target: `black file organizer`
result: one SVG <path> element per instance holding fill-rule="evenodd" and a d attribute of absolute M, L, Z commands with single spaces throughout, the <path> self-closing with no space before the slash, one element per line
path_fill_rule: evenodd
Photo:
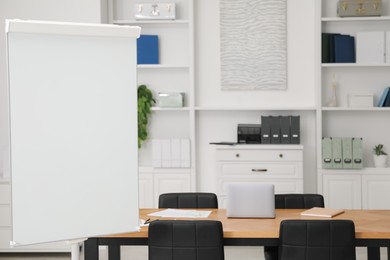
<path fill-rule="evenodd" d="M 300 116 L 261 116 L 261 144 L 300 144 Z"/>

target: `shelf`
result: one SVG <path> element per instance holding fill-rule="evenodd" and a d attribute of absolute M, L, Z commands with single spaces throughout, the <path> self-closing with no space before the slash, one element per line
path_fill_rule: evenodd
<path fill-rule="evenodd" d="M 291 111 L 289 110 L 296 111 L 314 111 L 317 109 L 314 107 L 195 107 L 195 110 L 200 111 Z"/>
<path fill-rule="evenodd" d="M 138 171 L 139 169 L 139 173 L 144 173 L 144 174 L 148 173 L 167 174 L 190 174 L 191 172 L 191 168 L 155 168 L 151 166 L 139 166 Z"/>
<path fill-rule="evenodd" d="M 318 170 L 324 174 L 352 174 L 350 175 L 359 174 L 390 174 L 390 167 L 385 168 L 365 167 L 361 169 L 320 169 Z"/>
<path fill-rule="evenodd" d="M 187 65 L 173 65 L 155 64 L 140 64 L 142 65 L 137 65 L 137 69 L 189 69 L 189 66 Z"/>
<path fill-rule="evenodd" d="M 390 63 L 374 63 L 370 64 L 358 63 L 324 63 L 321 65 L 323 68 L 334 67 L 371 67 L 390 67 Z"/>
<path fill-rule="evenodd" d="M 155 25 L 162 24 L 166 25 L 167 24 L 189 24 L 189 20 L 114 20 L 113 23 L 119 25 L 136 25 L 147 24 L 151 24 Z"/>
<path fill-rule="evenodd" d="M 189 107 L 152 107 L 151 110 L 154 111 L 189 111 Z"/>
<path fill-rule="evenodd" d="M 325 111 L 339 111 L 346 112 L 365 111 L 369 111 L 367 112 L 374 111 L 379 111 L 381 112 L 386 111 L 390 111 L 390 107 L 322 107 L 322 110 Z"/>
<path fill-rule="evenodd" d="M 347 22 L 366 21 L 390 21 L 390 16 L 374 16 L 370 17 L 324 17 L 320 20 L 323 22 Z"/>

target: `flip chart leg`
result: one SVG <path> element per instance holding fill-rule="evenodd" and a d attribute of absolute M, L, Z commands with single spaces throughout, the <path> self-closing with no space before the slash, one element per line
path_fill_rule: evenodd
<path fill-rule="evenodd" d="M 99 252 L 98 239 L 96 238 L 88 238 L 84 243 L 84 260 L 98 260 L 99 258 Z"/>
<path fill-rule="evenodd" d="M 71 260 L 80 260 L 80 247 L 79 243 L 73 243 L 71 246 Z"/>
<path fill-rule="evenodd" d="M 367 258 L 370 260 L 380 260 L 380 248 L 378 247 L 367 247 Z"/>

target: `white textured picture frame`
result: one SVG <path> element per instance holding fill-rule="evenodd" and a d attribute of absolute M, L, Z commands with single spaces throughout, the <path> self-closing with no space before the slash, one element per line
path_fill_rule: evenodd
<path fill-rule="evenodd" d="M 221 66 L 221 86 L 222 90 L 283 90 L 287 89 L 287 25 L 286 21 L 287 17 L 287 0 L 220 0 L 220 44 Z"/>

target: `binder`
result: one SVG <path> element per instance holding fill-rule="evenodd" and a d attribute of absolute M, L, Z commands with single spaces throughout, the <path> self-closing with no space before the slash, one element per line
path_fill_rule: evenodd
<path fill-rule="evenodd" d="M 390 87 L 386 87 L 383 92 L 381 97 L 380 98 L 380 99 L 377 106 L 380 107 L 384 107 L 385 103 L 386 100 L 389 95 L 388 92 L 389 94 Z M 389 40 L 390 42 L 390 39 Z M 390 56 L 390 53 L 389 54 Z"/>
<path fill-rule="evenodd" d="M 353 160 L 352 161 L 352 168 L 357 169 L 359 169 L 363 167 L 363 163 L 362 158 L 363 154 L 362 145 L 363 147 L 363 142 L 362 138 L 353 138 L 352 143 L 352 156 Z"/>
<path fill-rule="evenodd" d="M 322 140 L 322 168 L 326 169 L 333 168 L 332 155 L 332 139 L 328 137 L 323 137 Z"/>
<path fill-rule="evenodd" d="M 140 36 L 137 40 L 137 64 L 158 64 L 159 62 L 158 40 L 158 36 L 156 35 L 140 35 Z"/>
<path fill-rule="evenodd" d="M 179 139 L 171 139 L 171 167 L 176 168 L 180 168 L 181 166 L 181 140 Z"/>
<path fill-rule="evenodd" d="M 279 144 L 281 143 L 280 134 L 281 127 L 280 124 L 280 120 L 279 116 L 269 116 L 271 124 L 271 143 L 274 144 Z"/>
<path fill-rule="evenodd" d="M 342 141 L 342 152 L 343 168 L 352 168 L 352 138 L 343 138 Z"/>
<path fill-rule="evenodd" d="M 385 39 L 386 37 L 386 45 L 385 49 L 386 47 L 385 51 L 386 55 L 385 54 L 386 58 L 386 63 L 390 63 L 390 31 L 387 31 L 386 34 Z"/>
<path fill-rule="evenodd" d="M 356 32 L 356 63 L 376 63 L 383 64 L 385 61 L 385 31 L 372 31 L 368 32 Z"/>
<path fill-rule="evenodd" d="M 345 35 L 335 35 L 334 38 L 334 59 L 335 63 L 355 63 L 355 39 L 353 36 Z"/>
<path fill-rule="evenodd" d="M 333 168 L 343 168 L 342 153 L 342 139 L 337 137 L 336 138 L 332 138 L 332 156 Z"/>
<path fill-rule="evenodd" d="M 390 107 L 390 92 L 388 92 L 385 99 L 383 106 L 384 107 Z"/>
<path fill-rule="evenodd" d="M 300 116 L 290 116 L 290 128 L 291 140 L 291 144 L 300 144 Z"/>
<path fill-rule="evenodd" d="M 284 144 L 289 144 L 291 143 L 290 132 L 290 118 L 287 116 L 280 116 L 281 139 L 281 143 Z"/>
<path fill-rule="evenodd" d="M 271 134 L 271 129 L 270 118 L 267 116 L 261 116 L 261 143 L 264 144 L 270 144 L 271 142 L 270 136 Z"/>
<path fill-rule="evenodd" d="M 162 159 L 162 167 L 165 168 L 170 168 L 171 166 L 171 140 L 169 139 L 161 139 L 161 143 L 162 151 L 161 149 Z"/>

